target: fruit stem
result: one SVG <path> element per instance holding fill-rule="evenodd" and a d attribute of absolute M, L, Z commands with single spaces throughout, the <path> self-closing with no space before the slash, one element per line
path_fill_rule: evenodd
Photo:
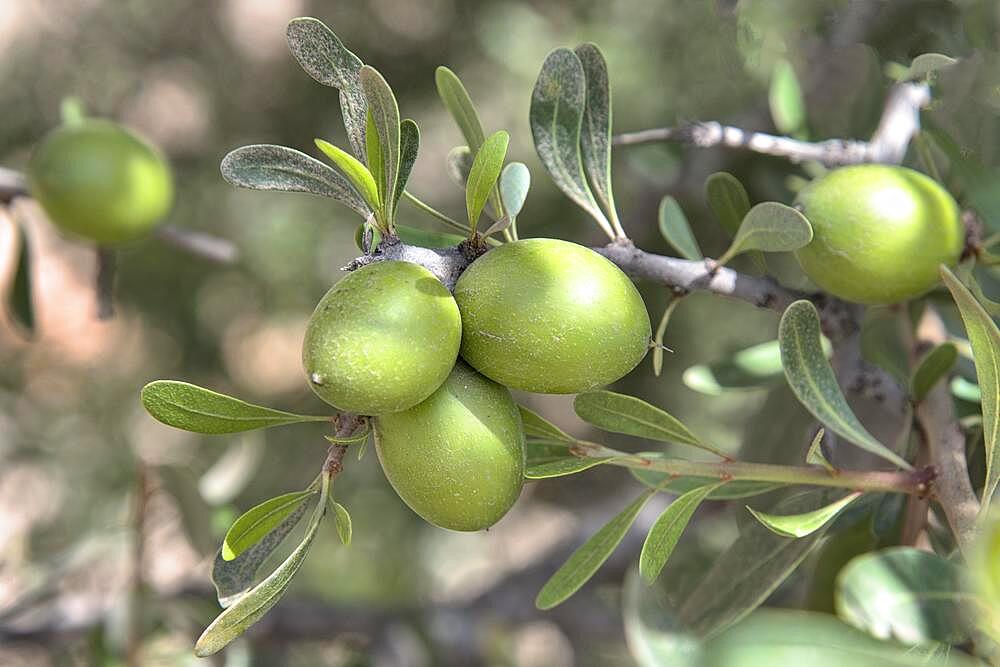
<path fill-rule="evenodd" d="M 669 458 L 654 454 L 632 454 L 612 449 L 596 443 L 578 442 L 573 450 L 575 455 L 590 458 L 614 457 L 608 464 L 637 469 L 652 470 L 679 477 L 685 476 L 715 478 L 722 480 L 766 482 L 792 485 L 797 484 L 851 489 L 855 491 L 901 493 L 922 496 L 932 494 L 932 484 L 936 477 L 936 471 L 932 466 L 910 471 L 864 471 L 839 469 L 834 474 L 819 466 L 791 466 L 733 461 L 711 462 Z"/>

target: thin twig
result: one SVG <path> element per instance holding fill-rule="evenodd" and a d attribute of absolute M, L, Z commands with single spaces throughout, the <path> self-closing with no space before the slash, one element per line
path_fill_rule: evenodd
<path fill-rule="evenodd" d="M 239 252 L 234 243 L 228 240 L 193 230 L 171 225 L 165 224 L 158 227 L 154 233 L 156 237 L 167 243 L 199 257 L 222 264 L 230 264 L 236 262 L 239 257 Z"/>
<path fill-rule="evenodd" d="M 96 246 L 96 265 L 95 288 L 97 307 L 97 318 L 103 320 L 111 319 L 114 315 L 114 287 L 117 270 L 117 264 L 116 251 L 106 246 Z"/>
<path fill-rule="evenodd" d="M 655 142 L 676 142 L 703 148 L 721 146 L 786 158 L 792 162 L 815 161 L 830 166 L 866 163 L 901 163 L 911 139 L 920 128 L 919 111 L 931 101 L 928 84 L 908 82 L 896 85 L 889 94 L 879 126 L 869 141 L 836 139 L 817 142 L 810 142 L 724 125 L 714 121 L 696 122 L 675 127 L 658 128 L 616 135 L 613 139 L 613 145 L 624 146 Z"/>

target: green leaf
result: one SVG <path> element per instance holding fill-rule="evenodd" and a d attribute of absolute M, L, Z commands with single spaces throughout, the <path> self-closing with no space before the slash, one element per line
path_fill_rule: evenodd
<path fill-rule="evenodd" d="M 224 157 L 221 164 L 222 176 L 231 184 L 249 189 L 307 193 L 331 198 L 350 208 L 366 219 L 371 212 L 367 203 L 344 176 L 326 164 L 294 149 L 275 145 L 259 144 L 245 146 L 234 150 Z"/>
<path fill-rule="evenodd" d="M 821 345 L 820 322 L 815 306 L 807 300 L 799 300 L 789 306 L 783 315 L 779 327 L 779 338 L 782 360 L 787 380 L 800 402 L 826 427 L 862 448 L 905 469 L 913 469 L 906 461 L 877 440 L 866 430 L 851 410 L 839 386 Z"/>
<path fill-rule="evenodd" d="M 705 195 L 707 203 L 721 225 L 731 236 L 735 236 L 739 229 L 744 218 L 751 208 L 748 194 L 740 181 L 734 176 L 726 172 L 717 172 L 708 177 L 705 186 Z"/>
<path fill-rule="evenodd" d="M 570 455 L 539 463 L 528 463 L 523 477 L 530 479 L 544 479 L 569 475 L 584 471 L 599 465 L 607 463 L 622 457 L 614 456 L 600 458 L 588 457 L 579 457 Z"/>
<path fill-rule="evenodd" d="M 523 406 L 518 406 L 525 434 L 529 437 L 545 438 L 574 443 L 575 439 L 567 434 L 556 426 L 531 410 Z"/>
<path fill-rule="evenodd" d="M 710 568 L 682 603 L 678 611 L 679 620 L 697 636 L 713 634 L 737 622 L 763 603 L 819 543 L 826 531 L 826 526 L 802 539 L 794 540 L 778 536 L 757 522 L 748 522 L 741 527 L 740 535 L 725 552 L 714 560 Z M 784 499 L 773 508 L 777 513 L 799 513 L 812 510 L 829 502 L 830 490 L 813 489 Z"/>
<path fill-rule="evenodd" d="M 693 446 L 712 452 L 722 457 L 727 455 L 704 443 L 681 422 L 666 412 L 638 398 L 603 390 L 580 393 L 574 401 L 574 409 L 580 418 L 604 430 L 660 441 Z"/>
<path fill-rule="evenodd" d="M 352 519 L 346 508 L 341 504 L 331 499 L 332 507 L 333 505 L 336 527 L 339 538 L 344 546 L 350 546 L 352 539 Z"/>
<path fill-rule="evenodd" d="M 220 606 L 224 608 L 229 607 L 243 596 L 254 584 L 258 570 L 276 549 L 298 524 L 307 511 L 307 504 L 302 503 L 287 517 L 258 542 L 231 561 L 223 559 L 221 547 L 215 557 L 211 577 L 216 590 Z"/>
<path fill-rule="evenodd" d="M 682 477 L 670 479 L 671 475 L 656 470 L 629 468 L 629 472 L 640 482 L 648 487 L 660 490 L 665 493 L 676 495 L 681 495 L 695 489 L 717 483 L 719 479 L 708 477 Z M 760 495 L 781 488 L 786 485 L 778 483 L 736 480 L 728 483 L 712 491 L 708 497 L 709 500 L 724 500 L 741 499 Z M 641 456 L 659 456 L 659 453 L 642 453 Z"/>
<path fill-rule="evenodd" d="M 322 22 L 313 18 L 297 18 L 288 23 L 287 38 L 291 52 L 304 70 L 318 83 L 336 88 L 340 91 L 340 103 L 347 135 L 356 157 L 361 158 L 365 155 L 366 102 L 361 87 L 359 75 L 363 62 L 354 54 L 345 48 L 337 36 Z"/>
<path fill-rule="evenodd" d="M 403 119 L 400 125 L 400 158 L 399 171 L 394 193 L 393 206 L 394 211 L 403 194 L 417 157 L 420 139 L 419 128 L 413 119 Z"/>
<path fill-rule="evenodd" d="M 959 61 L 952 57 L 938 53 L 925 53 L 917 56 L 911 61 L 911 65 L 902 72 L 898 80 L 907 80 L 926 79 L 940 71 L 951 67 Z"/>
<path fill-rule="evenodd" d="M 384 155 L 378 130 L 376 126 L 374 117 L 370 111 L 366 116 L 365 145 L 365 159 L 369 170 L 376 182 L 380 202 L 386 201 L 385 186 L 385 178 Z"/>
<path fill-rule="evenodd" d="M 442 248 L 455 246 L 466 238 L 455 234 L 442 232 L 430 231 L 403 225 L 397 225 L 395 230 L 399 238 L 404 242 L 411 245 L 415 245 L 428 248 Z"/>
<path fill-rule="evenodd" d="M 610 221 L 618 221 L 613 195 L 611 177 L 611 128 L 612 124 L 611 97 L 607 65 L 603 55 L 595 44 L 585 42 L 574 50 L 583 68 L 585 79 L 585 101 L 583 117 L 581 125 L 580 150 L 583 166 L 593 195 Z"/>
<path fill-rule="evenodd" d="M 31 248 L 27 231 L 22 225 L 12 222 L 14 232 L 17 237 L 14 242 L 16 246 L 17 257 L 16 266 L 8 297 L 9 311 L 12 317 L 24 330 L 28 335 L 32 335 L 35 324 L 35 313 L 33 295 Z"/>
<path fill-rule="evenodd" d="M 610 223 L 596 202 L 585 177 L 580 144 L 582 124 L 586 100 L 586 80 L 583 65 L 575 53 L 565 47 L 553 51 L 546 57 L 533 90 L 530 112 L 530 120 L 535 148 L 543 165 L 561 191 L 594 218 L 609 237 L 615 238 Z"/>
<path fill-rule="evenodd" d="M 964 570 L 958 565 L 935 554 L 909 547 L 895 547 L 861 555 L 851 560 L 838 576 L 835 600 L 837 614 L 848 623 L 880 639 L 891 639 L 910 645 L 938 642 L 960 644 L 968 640 L 972 632 L 972 618 L 966 606 L 971 597 L 966 587 Z"/>
<path fill-rule="evenodd" d="M 919 361 L 911 376 L 909 385 L 911 395 L 914 401 L 922 401 L 937 382 L 947 376 L 957 360 L 958 356 L 957 346 L 950 342 L 945 342 L 935 347 L 924 355 Z"/>
<path fill-rule="evenodd" d="M 266 578 L 247 592 L 218 616 L 201 635 L 196 643 L 195 654 L 199 657 L 205 657 L 217 653 L 265 615 L 280 599 L 286 591 L 292 579 L 301 566 L 317 532 L 327 507 L 328 483 L 324 483 L 320 500 L 313 513 L 302 541 L 284 562 Z"/>
<path fill-rule="evenodd" d="M 386 221 L 390 226 L 394 220 L 396 184 L 400 174 L 401 152 L 401 130 L 399 109 L 394 95 L 389 85 L 378 71 L 366 65 L 361 68 L 359 75 L 361 86 L 370 116 L 371 122 L 378 136 L 382 166 L 380 194 Z M 373 165 L 369 161 L 369 167 L 378 181 L 380 176 Z"/>
<path fill-rule="evenodd" d="M 141 402 L 149 414 L 162 423 L 184 430 L 207 434 L 225 434 L 302 422 L 328 421 L 330 417 L 298 415 L 255 405 L 206 389 L 184 382 L 165 380 L 158 380 L 148 384 L 141 390 Z"/>
<path fill-rule="evenodd" d="M 466 187 L 466 203 L 470 228 L 475 233 L 481 213 L 488 199 L 495 188 L 505 159 L 509 140 L 509 136 L 507 132 L 501 130 L 490 136 L 483 144 L 477 153 L 470 171 Z"/>
<path fill-rule="evenodd" d="M 655 376 L 659 377 L 662 371 L 663 357 L 664 348 L 663 341 L 667 327 L 673 312 L 682 299 L 682 296 L 672 296 L 669 301 L 660 320 L 653 338 L 652 361 Z"/>
<path fill-rule="evenodd" d="M 679 539 L 698 506 L 715 490 L 726 483 L 718 482 L 688 491 L 674 500 L 663 512 L 654 524 L 647 535 L 640 554 L 639 569 L 642 576 L 649 584 L 656 580 L 676 546 Z"/>
<path fill-rule="evenodd" d="M 747 506 L 748 511 L 763 525 L 776 534 L 785 537 L 799 538 L 807 536 L 813 533 L 829 523 L 842 509 L 861 496 L 862 492 L 854 492 L 824 507 L 805 513 L 793 515 L 776 515 L 757 511 Z"/>
<path fill-rule="evenodd" d="M 446 160 L 446 169 L 452 180 L 464 190 L 468 181 L 468 177 L 472 167 L 474 156 L 470 149 L 466 146 L 457 146 L 448 153 Z"/>
<path fill-rule="evenodd" d="M 675 199 L 669 195 L 665 195 L 660 202 L 658 212 L 658 219 L 659 229 L 664 239 L 683 257 L 689 260 L 701 261 L 704 257 L 693 234 L 688 221 L 683 211 Z"/>
<path fill-rule="evenodd" d="M 789 135 L 797 133 L 804 128 L 806 119 L 805 104 L 801 88 L 793 67 L 788 61 L 782 59 L 777 61 L 773 69 L 769 93 L 769 102 L 771 114 L 776 128 L 780 133 Z"/>
<path fill-rule="evenodd" d="M 967 402 L 974 403 L 982 403 L 982 393 L 978 385 L 969 381 L 962 377 L 955 376 L 949 386 L 950 391 L 955 397 Z"/>
<path fill-rule="evenodd" d="M 355 444 L 364 443 L 372 433 L 371 428 L 365 428 L 364 430 L 349 436 L 343 437 L 324 435 L 324 437 L 330 444 L 339 445 L 353 445 Z"/>
<path fill-rule="evenodd" d="M 813 233 L 808 221 L 797 209 L 775 202 L 764 202 L 752 207 L 745 217 L 730 247 L 718 261 L 720 265 L 726 263 L 735 256 L 750 250 L 758 250 L 770 252 L 781 252 L 797 250 L 811 242 Z"/>
<path fill-rule="evenodd" d="M 280 524 L 302 504 L 306 502 L 315 493 L 314 489 L 284 494 L 261 503 L 245 513 L 234 522 L 224 538 L 222 549 L 222 558 L 227 561 L 231 561 L 253 546 Z"/>
<path fill-rule="evenodd" d="M 608 558 L 625 536 L 641 510 L 654 492 L 650 490 L 642 494 L 587 541 L 579 547 L 541 589 L 535 601 L 536 607 L 543 610 L 550 609 L 558 605 L 570 597 L 585 584 Z"/>
<path fill-rule="evenodd" d="M 836 473 L 836 469 L 826 458 L 823 454 L 821 447 L 823 438 L 825 434 L 825 429 L 820 428 L 814 437 L 806 454 L 806 463 L 812 465 L 820 465 L 832 474 Z"/>
<path fill-rule="evenodd" d="M 318 138 L 313 141 L 319 149 L 336 164 L 369 206 L 371 210 L 380 210 L 378 187 L 372 175 L 364 164 L 349 154 L 330 143 Z"/>
<path fill-rule="evenodd" d="M 477 112 L 469 94 L 459 78 L 453 71 L 446 67 L 440 65 L 435 72 L 435 81 L 439 96 L 461 131 L 472 154 L 477 153 L 485 140 L 485 134 Z"/>
<path fill-rule="evenodd" d="M 530 173 L 527 166 L 520 162 L 511 162 L 504 167 L 500 175 L 499 188 L 502 202 L 507 215 L 514 219 L 520 213 L 527 196 L 530 186 Z"/>
<path fill-rule="evenodd" d="M 950 270 L 943 266 L 940 270 L 943 281 L 950 291 L 960 311 L 972 349 L 981 396 L 983 423 L 983 434 L 986 456 L 986 478 L 982 495 L 983 500 L 982 511 L 987 509 L 1000 480 L 1000 449 L 997 445 L 1000 438 L 1000 333 L 994 321 L 967 289 Z"/>

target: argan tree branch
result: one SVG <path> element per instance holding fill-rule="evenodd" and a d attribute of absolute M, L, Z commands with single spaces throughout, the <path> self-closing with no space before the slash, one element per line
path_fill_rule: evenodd
<path fill-rule="evenodd" d="M 865 163 L 901 164 L 911 140 L 920 128 L 919 111 L 931 101 L 928 84 L 907 82 L 896 85 L 889 94 L 878 128 L 869 141 L 834 139 L 818 142 L 810 142 L 732 127 L 713 121 L 696 122 L 674 127 L 658 128 L 616 135 L 613 139 L 613 145 L 624 146 L 655 142 L 675 142 L 703 148 L 722 146 L 786 158 L 793 162 L 816 161 L 828 166 L 837 166 Z"/>

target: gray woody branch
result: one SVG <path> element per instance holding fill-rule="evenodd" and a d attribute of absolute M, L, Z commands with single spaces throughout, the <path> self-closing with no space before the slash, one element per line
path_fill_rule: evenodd
<path fill-rule="evenodd" d="M 912 138 L 920 128 L 919 111 L 931 101 L 928 84 L 908 82 L 896 85 L 890 92 L 879 126 L 869 141 L 834 139 L 818 142 L 810 142 L 732 127 L 713 121 L 691 123 L 675 127 L 659 128 L 615 135 L 613 144 L 621 146 L 664 141 L 681 143 L 703 148 L 721 146 L 786 158 L 793 162 L 816 161 L 828 166 L 837 166 L 865 163 L 901 163 Z"/>

